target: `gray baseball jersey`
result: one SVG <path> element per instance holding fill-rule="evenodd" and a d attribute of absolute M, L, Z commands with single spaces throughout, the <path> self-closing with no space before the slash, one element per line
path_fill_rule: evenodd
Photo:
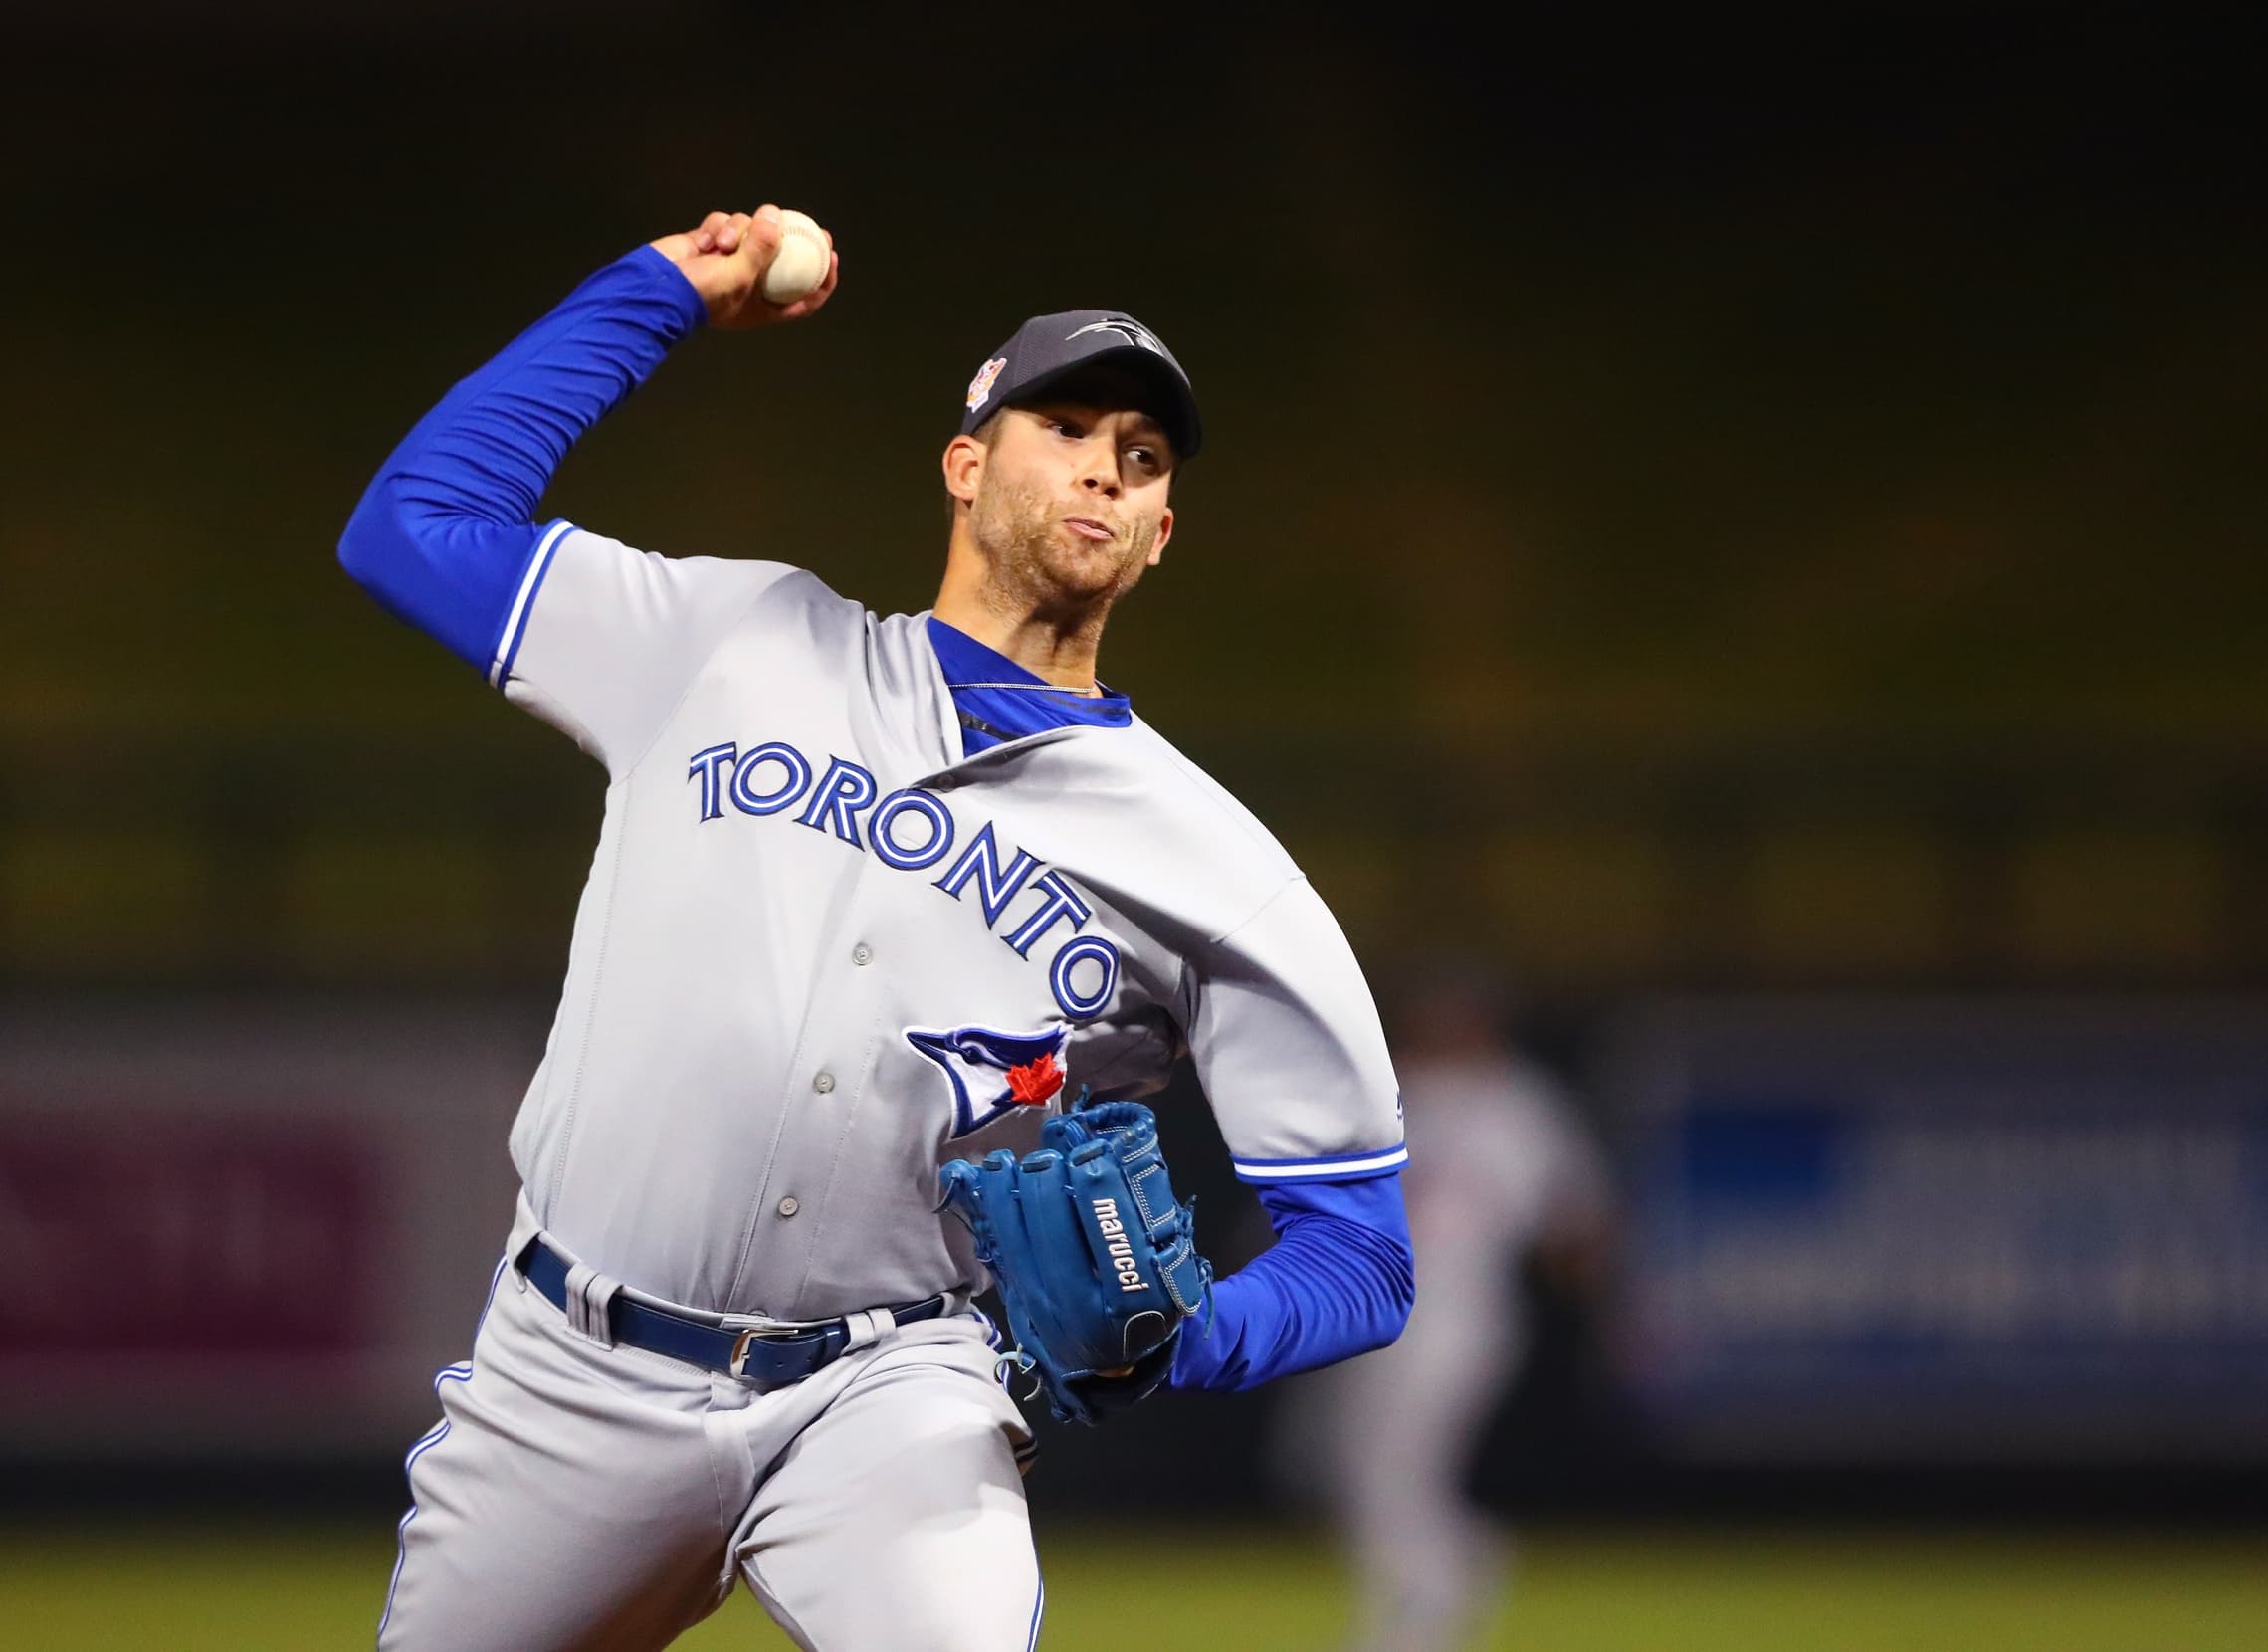
<path fill-rule="evenodd" d="M 560 522 L 542 537 L 504 629 L 490 679 L 601 759 L 612 780 L 554 1026 L 511 1137 L 534 1216 L 585 1262 L 638 1289 L 697 1308 L 802 1320 L 913 1298 L 982 1279 L 960 1228 L 933 1215 L 938 1164 L 1036 1140 L 1038 1117 L 1087 1087 L 1118 1098 L 1155 1091 L 1186 1050 L 1242 1177 L 1259 1183 L 1391 1170 L 1404 1160 L 1396 1086 L 1370 994 L 1341 931 L 1292 861 L 1253 817 L 1146 724 L 1053 728 L 964 758 L 956 713 L 921 615 L 879 617 L 784 563 L 654 556 Z"/>

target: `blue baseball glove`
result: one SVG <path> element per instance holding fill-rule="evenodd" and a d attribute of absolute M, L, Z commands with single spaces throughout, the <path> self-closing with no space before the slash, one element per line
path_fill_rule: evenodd
<path fill-rule="evenodd" d="M 1192 1206 L 1175 1203 L 1150 1109 L 1133 1102 L 1102 1102 L 1046 1120 L 1039 1148 L 1022 1158 L 998 1149 L 979 1165 L 957 1159 L 941 1167 L 939 1204 L 967 1224 L 1000 1292 L 1015 1345 L 1004 1360 L 1035 1373 L 1057 1419 L 1092 1423 L 1145 1396 L 1165 1380 L 1184 1320 L 1209 1306 L 1212 1268 L 1194 1249 Z"/>

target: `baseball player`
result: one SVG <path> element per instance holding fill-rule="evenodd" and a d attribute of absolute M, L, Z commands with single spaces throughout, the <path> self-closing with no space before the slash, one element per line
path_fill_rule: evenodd
<path fill-rule="evenodd" d="M 1158 337 L 1120 311 L 1074 311 L 1031 318 L 977 368 L 941 464 L 953 521 L 934 610 L 879 617 L 786 560 L 665 559 L 535 511 L 565 450 L 695 329 L 768 326 L 818 312 L 841 277 L 784 306 L 760 294 L 783 224 L 772 206 L 663 237 L 602 269 L 432 409 L 386 461 L 347 524 L 338 554 L 355 580 L 604 765 L 606 805 L 551 1033 L 510 1137 L 521 1192 L 469 1360 L 438 1375 L 443 1420 L 409 1452 L 410 1508 L 378 1640 L 384 1649 L 659 1648 L 745 1582 L 800 1647 L 1012 1650 L 1035 1644 L 1044 1601 L 1019 1475 L 1032 1432 L 999 1381 L 997 1335 L 971 1303 L 1002 1240 L 981 1199 L 1017 1162 L 1100 1172 L 1077 1121 L 1101 1116 L 1129 1158 L 1132 1211 L 1092 1229 L 1102 1290 L 1134 1289 L 1179 1231 L 1154 1140 L 1116 1127 L 1189 1055 L 1235 1163 L 1272 1215 L 1277 1242 L 1246 1270 L 1203 1286 L 1202 1310 L 1080 1379 L 1096 1413 L 1164 1385 L 1236 1390 L 1391 1342 L 1415 1294 L 1397 1173 L 1405 1158 L 1394 1078 L 1368 988 L 1330 914 L 1270 834 L 1095 676 L 1104 622 L 1170 542 L 1172 483 L 1202 435 L 1189 380 Z"/>
<path fill-rule="evenodd" d="M 1358 1600 L 1352 1652 L 1445 1652 L 1483 1642 L 1506 1545 L 1497 1525 L 1468 1495 L 1466 1481 L 1491 1416 L 1519 1378 L 1531 1348 L 1527 1293 L 1510 1287 L 1524 1264 L 1535 1263 L 1588 1294 L 1599 1290 L 1613 1222 L 1614 1197 L 1604 1153 L 1560 1081 L 1504 1037 L 1501 1009 L 1476 966 L 1451 979 L 1432 972 L 1403 983 L 1393 1045 L 1418 1160 L 1407 1190 L 1410 1225 L 1426 1255 L 1429 1289 L 1396 1343 L 1304 1378 L 1288 1393 L 1278 1445 L 1286 1478 L 1315 1482 L 1354 1564 Z"/>

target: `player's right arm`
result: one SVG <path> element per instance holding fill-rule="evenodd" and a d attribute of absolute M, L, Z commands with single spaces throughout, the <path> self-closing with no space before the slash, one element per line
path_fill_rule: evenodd
<path fill-rule="evenodd" d="M 341 564 L 391 612 L 440 641 L 499 687 L 574 734 L 613 768 L 635 756 L 723 629 L 769 584 L 789 571 L 780 564 L 661 558 L 535 516 L 542 494 L 569 447 L 654 370 L 672 346 L 703 323 L 739 329 L 808 315 L 832 296 L 840 264 L 815 292 L 787 307 L 764 302 L 757 287 L 780 242 L 775 208 L 754 215 L 714 213 L 696 230 L 661 238 L 600 270 L 491 361 L 453 388 L 394 450 L 367 489 L 338 543 Z"/>

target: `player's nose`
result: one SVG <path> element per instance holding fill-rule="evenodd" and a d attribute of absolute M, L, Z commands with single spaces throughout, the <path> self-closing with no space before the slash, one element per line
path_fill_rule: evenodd
<path fill-rule="evenodd" d="M 1116 500 L 1122 489 L 1122 481 L 1119 472 L 1119 455 L 1113 442 L 1089 442 L 1081 456 L 1080 479 L 1082 487 Z"/>

